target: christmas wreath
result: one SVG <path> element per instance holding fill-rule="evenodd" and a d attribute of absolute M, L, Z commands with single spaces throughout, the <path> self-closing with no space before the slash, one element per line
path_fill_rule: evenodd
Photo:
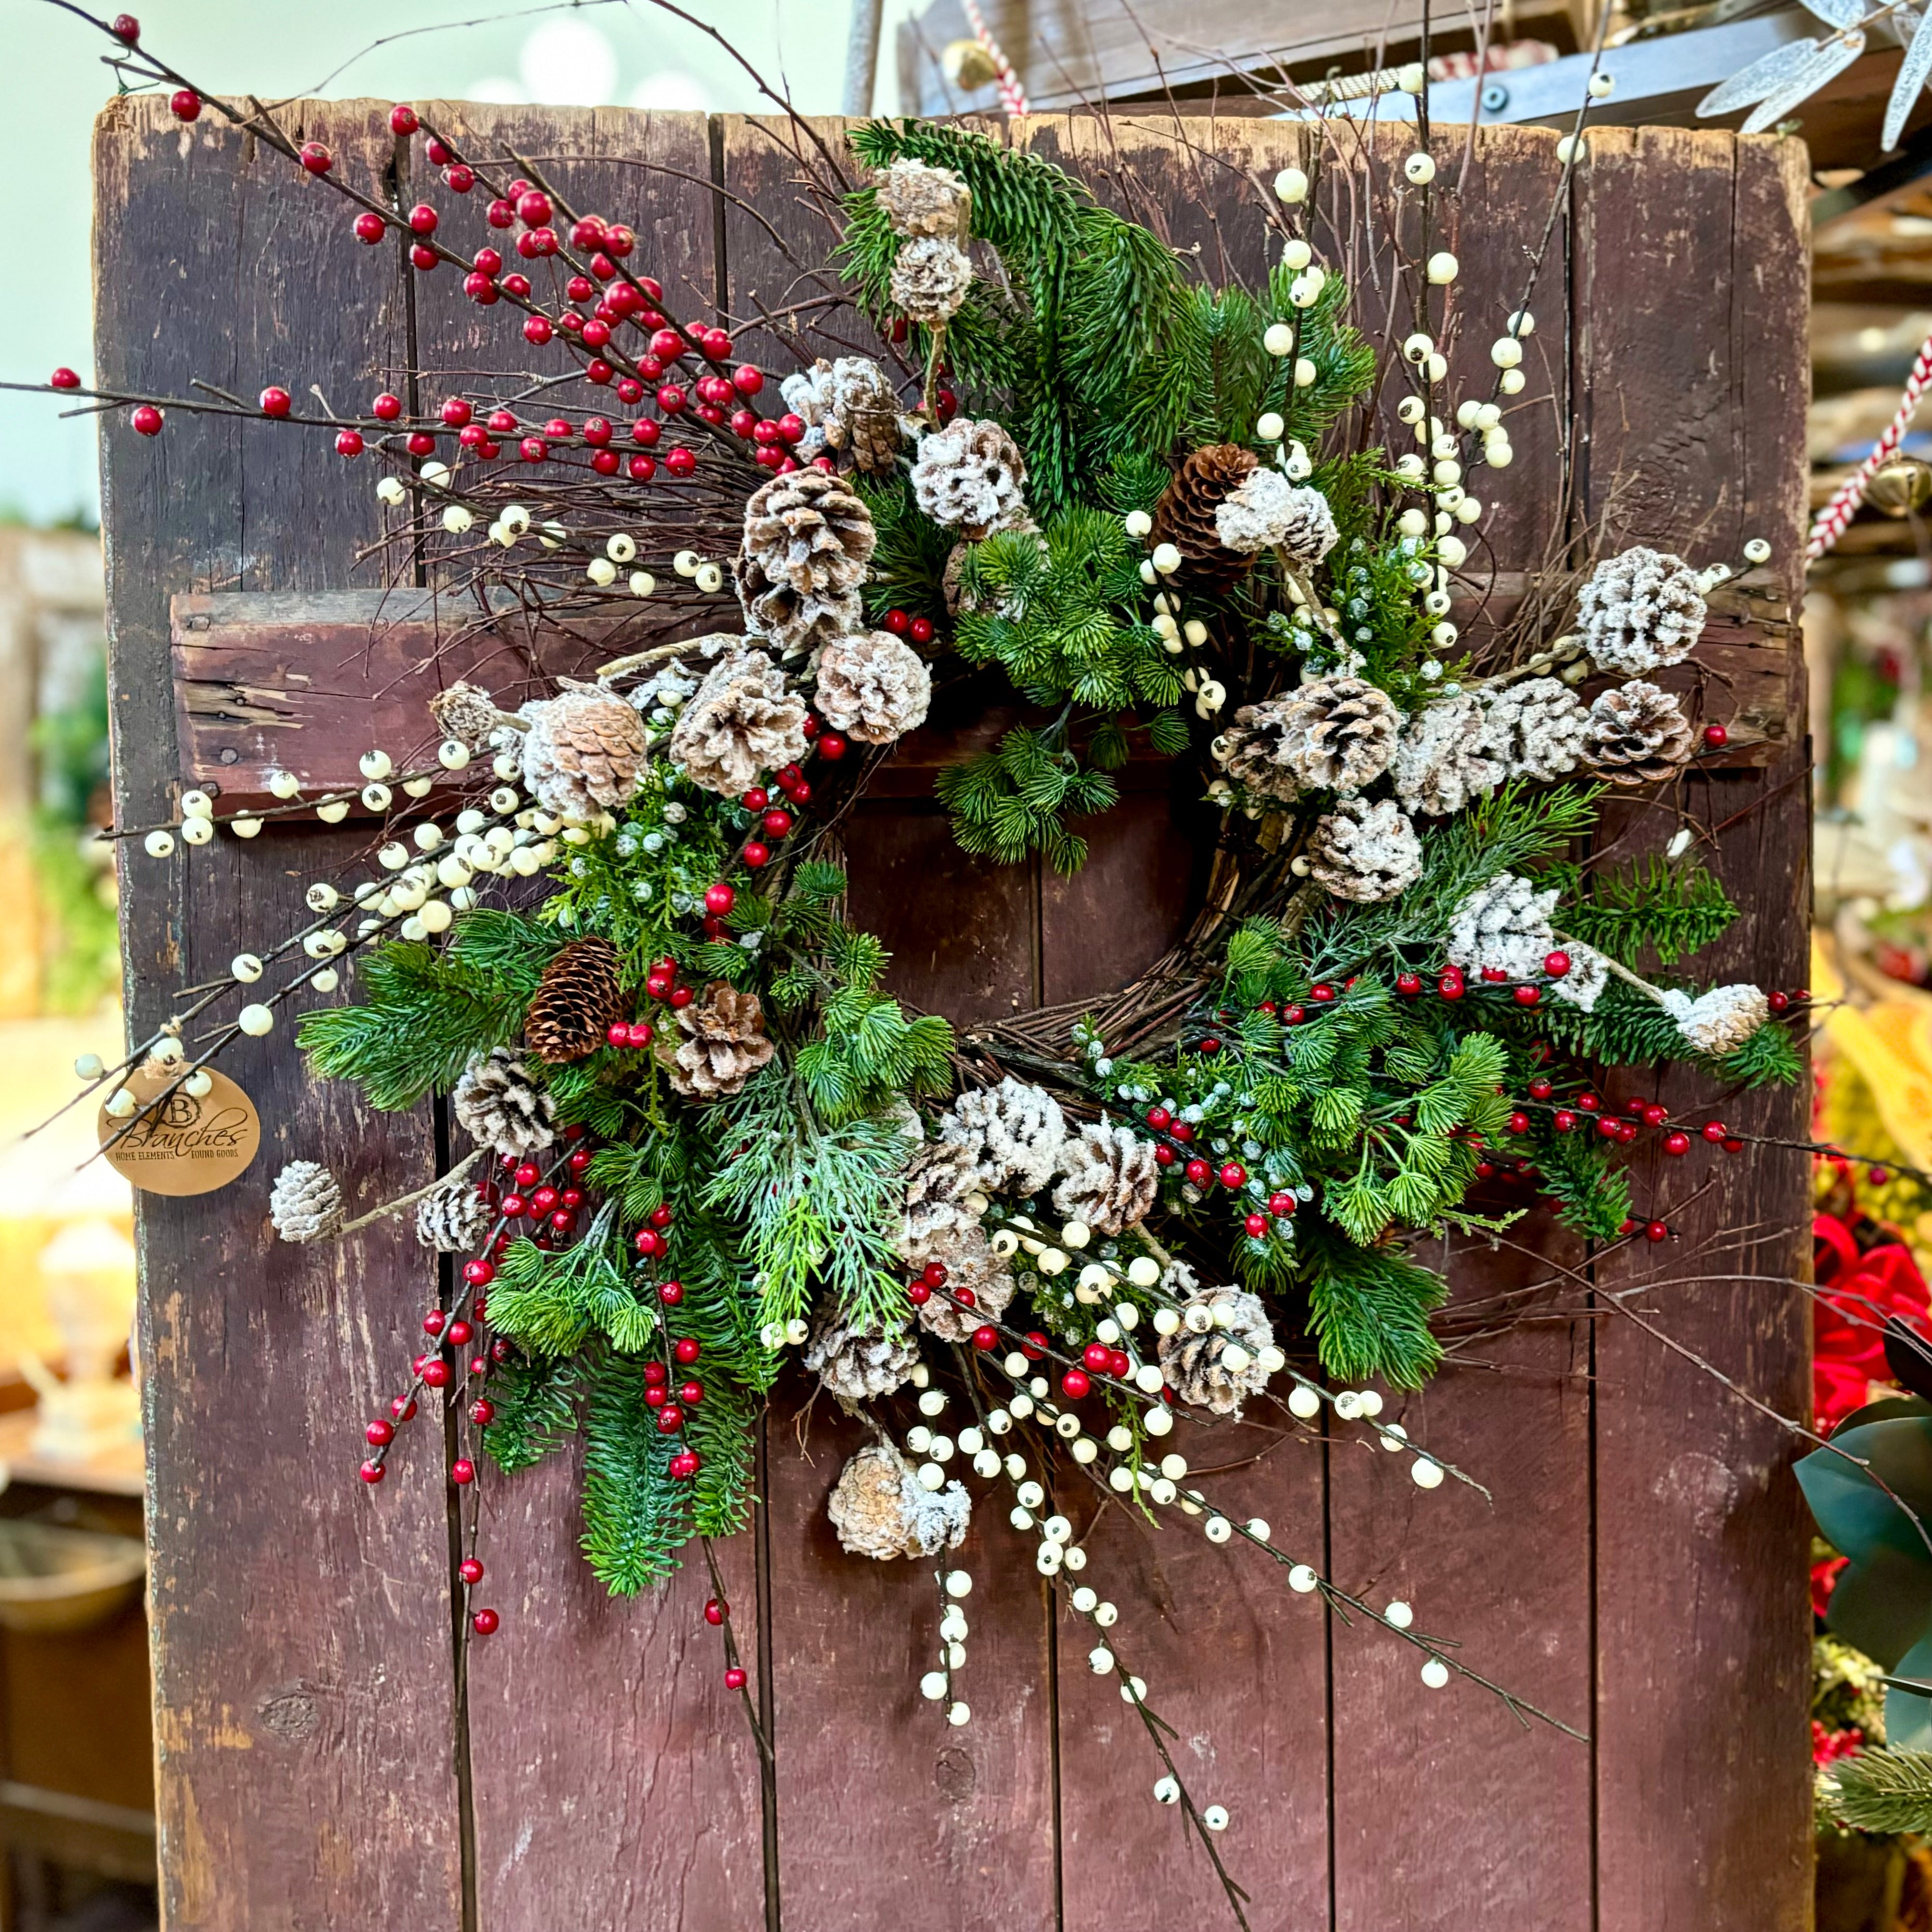
<path fill-rule="evenodd" d="M 1313 244 L 1306 176 L 1287 169 L 1253 206 L 1276 263 L 1259 286 L 1208 286 L 1191 261 L 1043 160 L 961 128 L 875 122 L 856 130 L 837 272 L 880 346 L 777 372 L 738 361 L 727 331 L 676 314 L 624 226 L 516 158 L 470 153 L 404 106 L 391 113 L 492 238 L 460 255 L 436 206 L 403 209 L 260 113 L 212 104 L 348 200 L 362 242 L 400 236 L 421 269 L 447 262 L 594 392 L 539 422 L 520 400 L 469 394 L 338 418 L 265 389 L 261 413 L 332 430 L 484 627 L 573 626 L 599 644 L 596 674 L 513 705 L 466 681 L 436 696 L 420 767 L 370 751 L 362 801 L 392 821 L 367 877 L 312 885 L 313 923 L 236 964 L 104 1082 L 124 1132 L 154 1102 L 126 1084 L 144 1066 L 192 1089 L 221 1048 L 314 994 L 295 1030 L 312 1069 L 388 1111 L 447 1096 L 464 1156 L 411 1201 L 418 1240 L 460 1262 L 388 1412 L 368 1424 L 369 1485 L 420 1404 L 453 1412 L 455 1481 L 522 1468 L 583 1436 L 583 1552 L 612 1592 L 638 1592 L 747 1520 L 760 1408 L 789 1354 L 871 1430 L 829 1503 L 840 1542 L 860 1557 L 938 1561 L 950 1596 L 925 1691 L 958 1724 L 968 1576 L 944 1562 L 994 1494 L 1094 1634 L 1093 1669 L 1117 1671 L 1204 1846 L 1226 1818 L 1188 1793 L 1054 1494 L 1086 1484 L 1159 1522 L 1178 1513 L 1419 1648 L 1425 1683 L 1478 1677 L 1397 1604 L 1368 1606 L 1216 1505 L 1170 1438 L 1265 1401 L 1372 1430 L 1430 1488 L 1457 1472 L 1380 1413 L 1436 1367 L 1443 1282 L 1415 1250 L 1444 1231 L 1498 1231 L 1536 1197 L 1598 1242 L 1665 1234 L 1634 1213 L 1621 1153 L 1646 1123 L 1602 1106 L 1586 1065 L 1687 1060 L 1734 1085 L 1794 1078 L 1798 1054 L 1758 988 L 1646 981 L 1624 962 L 1648 952 L 1669 967 L 1717 938 L 1735 914 L 1715 880 L 1681 850 L 1610 871 L 1576 860 L 1609 788 L 1666 782 L 1724 737 L 1654 679 L 1696 650 L 1712 586 L 1769 550 L 1701 567 L 1641 548 L 1580 568 L 1547 628 L 1454 622 L 1457 578 L 1506 470 L 1528 308 L 1508 314 L 1477 387 L 1452 381 L 1430 315 L 1457 265 L 1442 252 L 1409 261 L 1414 326 L 1380 355 Z M 988 666 L 1010 680 L 1025 718 L 938 781 L 958 844 L 988 862 L 1077 867 L 1136 742 L 1189 765 L 1218 827 L 1204 901 L 1182 943 L 1118 998 L 958 1036 L 886 992 L 884 949 L 846 919 L 840 845 L 848 807 L 945 683 Z M 270 1212 L 286 1240 L 338 1238 L 347 1210 L 326 1168 L 296 1160 L 274 1183 Z M 260 826 L 192 793 L 147 852 Z M 211 104 L 116 22 L 126 66 L 192 121 Z M 227 400 L 104 395 L 144 436 Z M 349 802 L 280 777 L 280 811 L 341 817 Z M 1401 450 L 1374 441 L 1377 391 L 1400 389 Z M 1406 172 L 1426 234 L 1426 127 Z M 245 1003 L 208 1034 L 188 1030 L 229 994 Z M 720 1588 L 729 1684 L 746 1685 Z M 462 1578 L 481 1592 L 473 1510 Z M 1656 1110 L 1668 1153 L 1694 1138 Z"/>

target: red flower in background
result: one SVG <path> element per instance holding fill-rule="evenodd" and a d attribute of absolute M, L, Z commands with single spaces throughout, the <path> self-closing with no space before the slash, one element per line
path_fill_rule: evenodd
<path fill-rule="evenodd" d="M 1818 1280 L 1826 1291 L 1814 1303 L 1814 1409 L 1817 1427 L 1826 1435 L 1870 1398 L 1873 1382 L 1891 1387 L 1894 1381 L 1883 1352 L 1883 1324 L 1888 1316 L 1899 1316 L 1925 1333 L 1928 1326 L 1928 1288 L 1909 1250 L 1899 1242 L 1880 1243 L 1861 1254 L 1850 1228 L 1834 1216 L 1821 1214 L 1814 1218 Z"/>

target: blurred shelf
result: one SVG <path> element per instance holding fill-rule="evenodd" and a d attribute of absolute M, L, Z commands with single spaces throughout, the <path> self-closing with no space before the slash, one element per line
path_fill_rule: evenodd
<path fill-rule="evenodd" d="M 34 1456 L 29 1447 L 35 1424 L 35 1412 L 28 1409 L 0 1414 L 0 1465 L 4 1465 L 12 1481 L 84 1492 L 140 1498 L 144 1491 L 145 1460 L 143 1444 L 137 1438 L 121 1444 L 86 1462 L 54 1461 Z"/>

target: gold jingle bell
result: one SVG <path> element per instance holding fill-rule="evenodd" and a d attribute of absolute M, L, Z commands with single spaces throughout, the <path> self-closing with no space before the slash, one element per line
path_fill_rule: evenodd
<path fill-rule="evenodd" d="M 998 77 L 998 70 L 989 52 L 975 39 L 963 38 L 951 41 L 944 48 L 940 57 L 941 68 L 949 82 L 964 91 L 972 92 L 993 84 Z"/>
<path fill-rule="evenodd" d="M 1903 518 L 1932 502 L 1932 464 L 1916 458 L 1895 456 L 1874 474 L 1866 494 L 1874 508 L 1892 518 Z"/>

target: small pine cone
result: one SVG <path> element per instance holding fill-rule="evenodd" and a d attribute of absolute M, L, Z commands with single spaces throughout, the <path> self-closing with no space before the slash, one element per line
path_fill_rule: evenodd
<path fill-rule="evenodd" d="M 805 451 L 817 431 L 819 448 L 850 460 L 862 471 L 880 474 L 892 469 L 902 442 L 899 399 L 883 368 L 868 358 L 845 356 L 832 362 L 820 358 L 810 370 L 784 377 L 780 388 L 784 403 L 808 425 L 808 436 L 800 447 Z"/>
<path fill-rule="evenodd" d="M 1584 757 L 1588 732 L 1588 712 L 1572 689 L 1556 679 L 1540 676 L 1501 688 L 1486 704 L 1486 748 L 1502 761 L 1509 776 L 1549 782 L 1574 770 Z"/>
<path fill-rule="evenodd" d="M 1506 768 L 1490 745 L 1483 707 L 1467 693 L 1433 701 L 1409 719 L 1390 769 L 1397 795 L 1408 809 L 1432 815 L 1449 815 L 1496 788 L 1506 776 Z"/>
<path fill-rule="evenodd" d="M 279 1239 L 297 1245 L 318 1241 L 334 1235 L 346 1218 L 340 1187 L 329 1169 L 319 1162 L 295 1160 L 284 1166 L 272 1186 L 269 1198 L 269 1215 Z"/>
<path fill-rule="evenodd" d="M 884 210 L 894 232 L 901 237 L 939 236 L 962 242 L 967 235 L 970 214 L 970 194 L 965 180 L 957 171 L 907 157 L 895 160 L 874 178 L 878 205 Z"/>
<path fill-rule="evenodd" d="M 1451 963 L 1470 972 L 1499 970 L 1512 980 L 1526 981 L 1541 977 L 1545 959 L 1557 945 L 1550 920 L 1559 892 L 1554 887 L 1538 892 L 1532 880 L 1504 871 L 1468 895 L 1451 912 L 1447 954 Z"/>
<path fill-rule="evenodd" d="M 855 628 L 861 618 L 860 591 L 877 544 L 877 532 L 865 503 L 836 476 L 810 466 L 768 482 L 747 501 L 741 551 L 734 566 L 736 588 L 748 626 L 789 653 L 803 650 Z"/>
<path fill-rule="evenodd" d="M 980 1325 L 1003 1316 L 1015 1293 L 1016 1282 L 1006 1259 L 996 1253 L 977 1221 L 968 1221 L 961 1226 L 934 1235 L 922 1246 L 921 1266 L 938 1261 L 947 1269 L 945 1288 L 917 1306 L 920 1325 L 944 1342 L 964 1343 Z M 954 1300 L 964 1291 L 971 1293 L 971 1306 L 958 1306 Z"/>
<path fill-rule="evenodd" d="M 626 1007 L 620 956 L 608 940 L 592 935 L 568 943 L 555 955 L 544 970 L 525 1018 L 525 1042 L 541 1060 L 555 1065 L 580 1060 L 606 1043 L 607 1030 Z"/>
<path fill-rule="evenodd" d="M 922 1144 L 912 1155 L 906 1171 L 906 1192 L 898 1252 L 906 1262 L 921 1263 L 934 1258 L 928 1250 L 932 1244 L 978 1222 L 978 1214 L 966 1205 L 966 1199 L 978 1186 L 972 1160 L 966 1148 L 944 1142 Z"/>
<path fill-rule="evenodd" d="M 703 998 L 674 1012 L 675 1031 L 668 1028 L 659 1034 L 652 1052 L 677 1093 L 686 1099 L 707 1101 L 738 1094 L 755 1072 L 771 1060 L 776 1048 L 766 1031 L 762 1004 L 755 993 L 716 981 L 706 987 Z"/>
<path fill-rule="evenodd" d="M 906 1334 L 884 1334 L 851 1326 L 835 1306 L 828 1306 L 813 1332 L 804 1353 L 803 1363 L 840 1401 L 854 1407 L 892 1393 L 904 1384 L 920 1358 L 916 1340 Z"/>
<path fill-rule="evenodd" d="M 976 1185 L 991 1192 L 1010 1190 L 1024 1196 L 1037 1193 L 1052 1178 L 1066 1136 L 1065 1119 L 1058 1102 L 1044 1089 L 1007 1076 L 995 1088 L 962 1093 L 938 1124 L 940 1141 L 965 1148 L 972 1157 Z"/>
<path fill-rule="evenodd" d="M 847 1552 L 884 1561 L 903 1556 L 933 1556 L 962 1541 L 970 1517 L 970 1499 L 962 1484 L 955 1481 L 936 1491 L 926 1490 L 896 1447 L 883 1442 L 870 1444 L 857 1452 L 846 1465 L 828 1500 L 827 1514 Z"/>
<path fill-rule="evenodd" d="M 963 305 L 974 276 L 970 257 L 956 241 L 940 236 L 919 236 L 902 242 L 890 272 L 887 294 L 892 308 L 915 322 L 934 328 L 950 321 Z"/>
<path fill-rule="evenodd" d="M 1262 1302 L 1252 1294 L 1229 1285 L 1190 1294 L 1181 1308 L 1182 1326 L 1158 1343 L 1158 1360 L 1167 1382 L 1183 1402 L 1238 1418 L 1244 1397 L 1261 1391 L 1270 1378 L 1262 1353 L 1274 1347 L 1274 1335 Z"/>
<path fill-rule="evenodd" d="M 1334 814 L 1318 820 L 1309 853 L 1311 875 L 1334 896 L 1360 903 L 1375 903 L 1396 898 L 1420 877 L 1423 862 L 1421 847 L 1412 823 L 1391 800 L 1370 803 L 1359 799 L 1342 800 Z"/>
<path fill-rule="evenodd" d="M 1570 968 L 1563 976 L 1546 982 L 1546 990 L 1559 1001 L 1576 1006 L 1585 1012 L 1592 1012 L 1610 980 L 1606 958 L 1595 949 L 1577 941 L 1567 941 L 1564 947 L 1570 958 Z"/>
<path fill-rule="evenodd" d="M 1371 783 L 1388 769 L 1398 745 L 1402 722 L 1400 712 L 1383 692 L 1361 678 L 1335 676 L 1316 680 L 1253 708 L 1254 712 L 1271 713 L 1278 719 L 1281 745 L 1276 758 L 1303 786 L 1352 793 Z"/>
<path fill-rule="evenodd" d="M 1214 510 L 1214 524 L 1219 541 L 1229 550 L 1251 556 L 1272 548 L 1282 550 L 1294 562 L 1308 566 L 1321 562 L 1334 547 L 1339 534 L 1330 506 L 1322 491 L 1294 483 L 1280 471 L 1265 466 L 1255 468 Z"/>
<path fill-rule="evenodd" d="M 1756 986 L 1742 983 L 1713 988 L 1694 999 L 1679 991 L 1666 993 L 1663 1004 L 1676 1022 L 1681 1035 L 1696 1052 L 1712 1058 L 1720 1058 L 1743 1046 L 1770 1018 L 1767 996 Z"/>
<path fill-rule="evenodd" d="M 1670 778 L 1690 756 L 1694 744 L 1694 734 L 1675 697 L 1653 684 L 1640 680 L 1600 693 L 1589 709 L 1587 752 L 1589 762 L 1615 784 L 1635 786 Z"/>
<path fill-rule="evenodd" d="M 568 683 L 558 698 L 526 704 L 522 712 L 530 728 L 521 737 L 522 776 L 526 788 L 545 812 L 573 820 L 586 820 L 626 802 L 636 793 L 649 749 L 642 720 L 629 702 L 596 686 Z"/>
<path fill-rule="evenodd" d="M 1241 708 L 1221 739 L 1217 754 L 1228 778 L 1256 797 L 1290 803 L 1300 796 L 1300 784 L 1283 756 L 1285 743 L 1277 700 Z"/>
<path fill-rule="evenodd" d="M 476 684 L 460 681 L 433 694 L 428 703 L 431 716 L 442 737 L 460 742 L 473 754 L 484 751 L 505 717 L 490 693 Z"/>
<path fill-rule="evenodd" d="M 555 1140 L 554 1097 L 531 1080 L 523 1061 L 508 1048 L 496 1048 L 485 1055 L 473 1056 L 453 1090 L 452 1101 L 457 1121 L 478 1144 L 498 1153 L 531 1154 L 550 1147 Z"/>
<path fill-rule="evenodd" d="M 435 1251 L 451 1253 L 472 1253 L 488 1236 L 494 1213 L 474 1183 L 459 1174 L 449 1178 L 418 1204 L 416 1216 L 416 1234 L 420 1246 Z"/>
<path fill-rule="evenodd" d="M 1024 528 L 1030 521 L 1023 494 L 1026 475 L 1024 458 L 1014 439 L 994 419 L 962 417 L 922 438 L 910 473 L 918 507 L 935 523 L 959 530 L 968 540 L 980 541 L 995 530 Z"/>
<path fill-rule="evenodd" d="M 1058 1166 L 1064 1178 L 1054 1191 L 1053 1204 L 1058 1213 L 1079 1220 L 1104 1234 L 1114 1237 L 1144 1220 L 1157 1198 L 1160 1172 L 1153 1144 L 1126 1126 L 1102 1124 L 1087 1124 L 1063 1144 Z"/>
<path fill-rule="evenodd" d="M 1252 568 L 1254 554 L 1231 549 L 1221 538 L 1216 520 L 1218 510 L 1260 466 L 1252 452 L 1236 445 L 1222 443 L 1198 448 L 1186 457 L 1155 507 L 1151 539 L 1154 543 L 1172 542 L 1183 558 L 1183 574 L 1188 580 L 1210 590 L 1228 590 Z"/>
<path fill-rule="evenodd" d="M 1706 620 L 1706 607 L 1695 574 L 1680 558 L 1640 545 L 1598 564 L 1579 595 L 1578 631 L 1591 662 L 1600 669 L 1628 678 L 1680 662 L 1695 648 Z"/>
<path fill-rule="evenodd" d="M 929 670 L 918 652 L 889 632 L 848 634 L 826 645 L 818 658 L 816 706 L 826 723 L 856 742 L 874 745 L 891 744 L 924 722 L 929 706 L 932 688 Z"/>
<path fill-rule="evenodd" d="M 669 754 L 694 782 L 706 789 L 734 798 L 757 783 L 760 776 L 803 758 L 809 741 L 803 728 L 808 712 L 803 700 L 788 688 L 784 672 L 762 651 L 747 650 L 735 652 L 715 664 L 682 710 L 670 740 Z"/>

